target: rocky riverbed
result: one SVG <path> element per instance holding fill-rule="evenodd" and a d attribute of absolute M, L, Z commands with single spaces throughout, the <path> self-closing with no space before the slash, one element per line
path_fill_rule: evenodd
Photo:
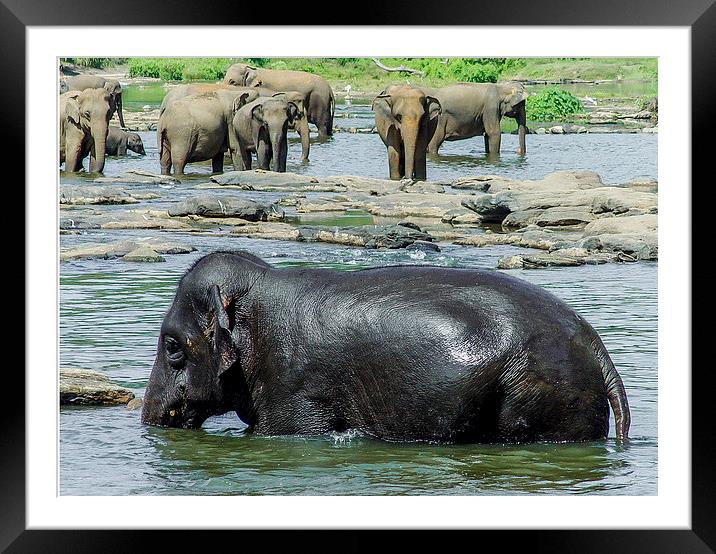
<path fill-rule="evenodd" d="M 500 258 L 498 268 L 525 268 L 658 260 L 658 183 L 652 179 L 638 179 L 616 185 L 604 184 L 597 173 L 586 171 L 558 171 L 538 180 L 516 180 L 494 175 L 469 176 L 448 181 L 396 181 L 350 176 L 315 176 L 254 170 L 223 173 L 192 185 L 195 192 L 188 198 L 173 200 L 171 188 L 135 189 L 136 173 L 100 179 L 95 184 L 61 186 L 60 233 L 81 235 L 94 230 L 119 230 L 114 241 L 74 245 L 61 251 L 61 260 L 89 258 L 122 258 L 126 261 L 162 261 L 163 256 L 192 252 L 193 248 L 180 235 L 188 233 L 302 242 L 324 242 L 356 248 L 396 249 L 401 248 L 439 250 L 442 244 L 451 243 L 470 248 L 487 248 L 507 244 L 525 248 L 525 254 Z M 312 225 L 304 220 L 356 213 L 372 217 L 373 225 Z M 120 231 L 145 229 L 177 234 L 176 238 L 155 237 L 122 239 Z M 161 183 L 164 177 L 143 173 L 143 183 Z M 272 201 L 256 198 L 255 193 L 272 193 Z"/>

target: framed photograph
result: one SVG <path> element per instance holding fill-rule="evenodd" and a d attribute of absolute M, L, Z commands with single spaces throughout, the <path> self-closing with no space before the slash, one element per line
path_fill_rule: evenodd
<path fill-rule="evenodd" d="M 178 4 L 168 21 L 159 4 L 129 5 L 109 15 L 84 2 L 62 7 L 4 2 L 2 44 L 17 86 L 8 92 L 7 129 L 26 145 L 26 366 L 2 433 L 8 460 L 3 482 L 7 507 L 1 538 L 8 551 L 125 550 L 134 531 L 169 530 L 156 538 L 182 548 L 208 539 L 174 530 L 301 530 L 276 537 L 313 544 L 319 531 L 349 532 L 354 550 L 376 539 L 375 530 L 471 530 L 541 551 L 714 552 L 713 434 L 706 408 L 710 377 L 691 365 L 691 184 L 693 171 L 707 159 L 704 127 L 710 123 L 716 7 L 692 0 L 678 9 L 638 2 L 625 5 L 524 6 L 516 20 L 496 9 L 457 4 L 445 14 L 407 16 L 407 2 L 349 16 L 354 25 L 266 25 L 257 13 L 227 21 Z M 414 533 L 419 542 L 445 540 Z"/>

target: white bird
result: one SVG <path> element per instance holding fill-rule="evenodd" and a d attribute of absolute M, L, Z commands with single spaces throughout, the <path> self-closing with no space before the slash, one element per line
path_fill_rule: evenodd
<path fill-rule="evenodd" d="M 597 100 L 591 97 L 587 96 L 585 96 L 584 99 L 584 101 L 592 105 L 597 105 Z"/>

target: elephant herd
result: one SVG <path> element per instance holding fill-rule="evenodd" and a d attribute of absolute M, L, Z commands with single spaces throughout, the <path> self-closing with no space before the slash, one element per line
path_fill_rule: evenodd
<path fill-rule="evenodd" d="M 224 157 L 228 152 L 235 170 L 251 169 L 254 155 L 259 169 L 286 172 L 288 129 L 296 130 L 301 138 L 301 161 L 308 162 L 310 151 L 309 122 L 316 126 L 320 141 L 332 136 L 336 99 L 328 82 L 320 76 L 305 72 L 257 68 L 241 63 L 230 66 L 222 83 L 181 85 L 168 92 L 160 106 L 157 136 L 161 173 L 183 175 L 187 163 L 212 160 L 212 172 L 223 172 Z M 440 88 L 430 88 L 411 85 L 393 85 L 386 88 L 372 102 L 377 132 L 386 147 L 390 178 L 426 180 L 426 154 L 436 154 L 444 141 L 460 140 L 483 135 L 487 156 L 499 156 L 502 117 L 512 117 L 518 122 L 519 154 L 525 155 L 526 116 L 525 107 L 526 91 L 520 83 L 502 83 L 458 83 Z M 117 81 L 82 74 L 62 81 L 60 87 L 60 164 L 65 163 L 65 171 L 80 171 L 85 157 L 90 156 L 89 171 L 102 172 L 106 155 L 124 155 L 128 149 L 144 155 L 144 148 L 138 135 L 108 125 L 115 112 L 124 128 L 121 87 Z"/>

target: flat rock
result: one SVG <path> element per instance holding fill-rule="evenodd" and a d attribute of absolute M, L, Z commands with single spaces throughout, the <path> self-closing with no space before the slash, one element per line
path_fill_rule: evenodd
<path fill-rule="evenodd" d="M 418 241 L 433 242 L 433 237 L 427 233 L 415 228 L 403 225 L 366 225 L 330 231 L 322 228 L 317 228 L 312 236 L 315 240 L 322 242 L 379 249 L 393 249 L 404 248 Z"/>
<path fill-rule="evenodd" d="M 90 185 L 64 185 L 60 187 L 60 204 L 65 205 L 128 204 L 138 203 L 142 200 L 160 198 L 161 196 L 155 193 L 141 193 L 137 192 L 131 193 L 121 188 L 113 187 Z"/>
<path fill-rule="evenodd" d="M 104 374 L 93 370 L 74 368 L 60 368 L 60 388 L 59 399 L 61 405 L 111 405 L 126 404 L 136 397 L 131 391 L 114 383 Z"/>
<path fill-rule="evenodd" d="M 164 175 L 152 173 L 141 169 L 130 169 L 120 176 L 116 177 L 99 177 L 93 180 L 93 182 L 100 183 L 118 183 L 141 184 L 175 184 L 180 183 L 178 178 L 168 175 Z"/>
<path fill-rule="evenodd" d="M 142 245 L 122 257 L 122 261 L 133 262 L 162 262 L 166 261 L 165 258 L 160 255 L 152 248 L 146 245 Z"/>
<path fill-rule="evenodd" d="M 541 227 L 548 226 L 564 226 L 585 224 L 590 222 L 595 218 L 588 209 L 583 209 L 568 207 L 553 207 L 542 211 L 534 220 L 535 224 Z"/>
<path fill-rule="evenodd" d="M 270 214 L 276 219 L 283 219 L 283 209 L 272 204 L 262 203 L 247 199 L 222 195 L 205 195 L 184 200 L 170 207 L 168 212 L 171 217 L 179 216 L 196 215 L 207 218 L 219 217 L 218 218 L 234 217 L 250 221 L 267 221 Z"/>
<path fill-rule="evenodd" d="M 584 236 L 592 236 L 604 234 L 627 234 L 656 233 L 658 226 L 658 215 L 646 214 L 644 215 L 617 217 L 609 217 L 601 218 L 591 222 L 584 228 Z"/>
<path fill-rule="evenodd" d="M 59 260 L 64 261 L 76 259 L 95 258 L 111 259 L 122 257 L 134 251 L 143 246 L 147 246 L 159 254 L 177 254 L 188 253 L 194 251 L 194 247 L 175 242 L 167 241 L 157 238 L 152 237 L 141 239 L 127 240 L 109 243 L 92 244 L 75 247 L 61 251 Z"/>
<path fill-rule="evenodd" d="M 133 411 L 140 410 L 143 406 L 143 398 L 136 398 L 136 397 L 131 400 L 128 403 L 125 409 L 128 411 Z"/>

